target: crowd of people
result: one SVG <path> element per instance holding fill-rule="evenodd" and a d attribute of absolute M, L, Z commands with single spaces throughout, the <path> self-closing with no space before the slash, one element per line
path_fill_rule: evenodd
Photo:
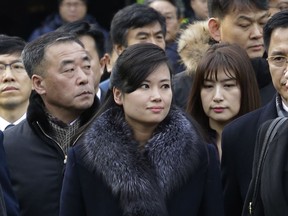
<path fill-rule="evenodd" d="M 258 161 L 262 152 L 259 134 L 275 118 L 288 116 L 288 9 L 288 0 L 147 0 L 123 6 L 114 16 L 109 29 L 104 29 L 88 11 L 88 0 L 58 0 L 58 11 L 48 16 L 43 25 L 33 31 L 27 40 L 15 35 L 0 34 L 0 215 L 7 216 L 141 216 L 183 216 L 187 215 L 212 216 L 279 216 L 288 214 L 287 163 L 287 130 L 284 126 L 265 155 L 270 163 Z M 259 186 L 255 191 L 253 179 L 259 169 L 263 171 L 258 180 Z"/>

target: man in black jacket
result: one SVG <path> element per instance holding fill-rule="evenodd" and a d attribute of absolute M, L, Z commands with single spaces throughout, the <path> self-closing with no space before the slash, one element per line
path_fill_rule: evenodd
<path fill-rule="evenodd" d="M 31 78 L 34 91 L 31 95 L 26 119 L 19 124 L 4 132 L 4 145 L 7 155 L 8 166 L 10 170 L 13 187 L 20 204 L 21 216 L 54 216 L 59 215 L 59 202 L 63 176 L 65 167 L 67 150 L 71 144 L 71 140 L 80 127 L 88 121 L 98 108 L 99 102 L 95 95 L 95 74 L 91 69 L 91 63 L 90 56 L 84 47 L 83 43 L 73 34 L 61 32 L 50 32 L 34 40 L 26 45 L 22 54 L 22 59 L 28 74 Z"/>
<path fill-rule="evenodd" d="M 263 35 L 265 48 L 268 56 L 268 62 L 273 84 L 277 92 L 267 105 L 264 106 L 235 120 L 226 126 L 222 134 L 222 149 L 223 153 L 222 162 L 222 175 L 224 186 L 224 188 L 226 215 L 240 216 L 242 211 L 243 205 L 252 175 L 252 166 L 254 154 L 254 149 L 258 130 L 261 125 L 268 120 L 273 119 L 279 116 L 288 116 L 288 110 L 287 71 L 288 67 L 287 63 L 288 49 L 288 11 L 278 13 L 272 16 L 264 27 Z M 271 203 L 269 202 L 264 204 L 265 208 Z M 277 213 L 268 215 L 286 215 L 284 214 L 275 214 Z M 269 200 L 277 202 L 274 198 Z M 276 176 L 270 176 L 273 178 Z"/>

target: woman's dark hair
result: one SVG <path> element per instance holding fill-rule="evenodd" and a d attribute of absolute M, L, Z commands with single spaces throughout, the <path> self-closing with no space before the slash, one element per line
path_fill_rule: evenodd
<path fill-rule="evenodd" d="M 211 130 L 208 117 L 203 110 L 201 96 L 201 91 L 205 80 L 215 76 L 217 81 L 217 75 L 219 71 L 224 71 L 227 76 L 230 77 L 235 78 L 237 83 L 240 87 L 241 95 L 239 113 L 232 119 L 234 119 L 259 107 L 260 107 L 260 96 L 257 82 L 251 61 L 246 51 L 236 44 L 219 43 L 213 45 L 209 48 L 204 56 L 200 61 L 197 67 L 189 97 L 187 108 L 187 112 L 202 126 L 208 139 Z"/>
<path fill-rule="evenodd" d="M 132 45 L 125 49 L 119 57 L 116 62 L 113 68 L 111 78 L 111 87 L 115 87 L 126 93 L 130 93 L 136 90 L 147 77 L 158 67 L 163 63 L 168 64 L 167 58 L 164 50 L 158 46 L 151 43 L 142 43 L 138 44 Z"/>

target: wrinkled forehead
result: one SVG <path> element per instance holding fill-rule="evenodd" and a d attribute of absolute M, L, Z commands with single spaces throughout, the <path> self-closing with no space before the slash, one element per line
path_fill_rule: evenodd
<path fill-rule="evenodd" d="M 66 58 L 83 58 L 87 56 L 88 56 L 87 52 L 84 47 L 79 44 L 79 43 L 72 41 L 65 41 L 67 42 L 58 43 L 54 43 L 47 47 L 45 50 L 44 58 L 47 60 L 57 61 L 58 60 Z"/>

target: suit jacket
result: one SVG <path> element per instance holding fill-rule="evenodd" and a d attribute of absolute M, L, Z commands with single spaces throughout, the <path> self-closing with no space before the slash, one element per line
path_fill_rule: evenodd
<path fill-rule="evenodd" d="M 275 119 L 265 122 L 259 129 L 259 133 L 258 133 L 254 153 L 252 180 L 245 200 L 242 216 L 251 216 L 251 211 L 254 216 L 279 216 L 288 215 L 288 204 L 287 200 L 288 194 L 288 162 L 287 158 L 288 154 L 288 117 L 282 117 L 276 121 L 278 125 L 273 122 Z M 269 142 L 266 141 L 268 131 L 269 133 L 269 141 L 272 136 L 274 138 Z M 274 128 L 269 132 L 270 126 Z M 264 150 L 266 154 L 263 154 Z"/>
<path fill-rule="evenodd" d="M 258 128 L 263 123 L 278 116 L 276 108 L 276 94 L 269 103 L 258 109 L 242 116 L 225 126 L 222 135 L 222 153 L 221 170 L 224 195 L 224 199 L 225 215 L 230 216 L 240 216 L 248 189 L 250 181 L 252 177 L 252 169 L 254 150 Z"/>
<path fill-rule="evenodd" d="M 10 180 L 10 174 L 7 167 L 6 157 L 3 145 L 3 134 L 0 130 L 0 215 L 3 216 L 7 216 L 5 215 L 12 216 L 18 216 L 19 214 L 19 207 L 18 202 L 16 199 Z"/>

